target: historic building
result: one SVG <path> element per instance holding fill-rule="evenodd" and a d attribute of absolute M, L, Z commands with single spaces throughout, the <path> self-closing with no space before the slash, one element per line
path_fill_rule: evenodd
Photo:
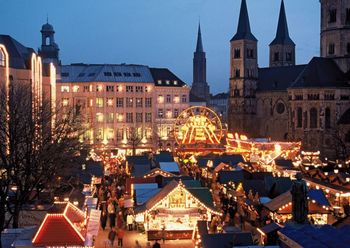
<path fill-rule="evenodd" d="M 347 128 L 342 128 L 340 133 L 338 124 L 347 125 L 350 121 L 343 116 L 350 107 L 350 70 L 350 1 L 332 0 L 321 0 L 321 57 L 313 57 L 307 65 L 295 65 L 296 52 L 295 44 L 289 35 L 286 14 L 283 0 L 281 4 L 276 36 L 270 44 L 269 58 L 270 62 L 268 68 L 258 68 L 257 51 L 257 40 L 251 31 L 246 0 L 242 0 L 237 31 L 231 40 L 230 59 L 230 72 L 228 121 L 229 127 L 233 132 L 245 133 L 252 137 L 270 137 L 277 140 L 302 140 L 304 150 L 320 150 L 326 156 L 337 155 L 338 137 L 342 140 L 341 145 L 349 141 L 348 134 L 344 133 Z"/>
<path fill-rule="evenodd" d="M 206 77 L 206 54 L 204 51 L 202 42 L 201 29 L 199 24 L 198 29 L 198 33 L 197 40 L 196 49 L 194 53 L 193 64 L 193 81 L 191 90 L 190 94 L 191 100 L 191 102 L 207 102 L 208 104 L 210 97 L 210 92 Z"/>

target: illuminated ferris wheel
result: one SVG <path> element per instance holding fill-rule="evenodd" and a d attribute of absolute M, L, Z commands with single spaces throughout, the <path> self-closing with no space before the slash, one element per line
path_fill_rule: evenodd
<path fill-rule="evenodd" d="M 174 134 L 176 141 L 179 145 L 194 144 L 202 143 L 209 144 L 219 144 L 221 139 L 223 135 L 222 124 L 217 114 L 212 110 L 206 107 L 202 106 L 194 106 L 185 110 L 179 115 L 174 124 Z"/>

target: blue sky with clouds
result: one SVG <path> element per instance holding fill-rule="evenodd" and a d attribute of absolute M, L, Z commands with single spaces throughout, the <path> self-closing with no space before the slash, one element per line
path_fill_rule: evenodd
<path fill-rule="evenodd" d="M 229 66 L 229 41 L 236 31 L 241 0 L 63 0 L 0 0 L 0 33 L 10 35 L 25 45 L 37 49 L 41 43 L 40 27 L 46 22 L 46 15 L 56 31 L 55 38 L 60 48 L 60 57 L 64 64 L 80 62 L 89 63 L 120 63 L 143 64 L 155 67 L 168 67 L 187 83 L 192 84 L 192 66 L 193 52 L 195 48 L 198 23 L 200 19 L 202 29 L 203 45 L 207 55 L 207 77 L 213 93 L 224 91 L 228 90 Z M 319 56 L 320 8 L 319 0 L 285 0 L 286 10 L 290 34 L 296 45 L 297 63 L 306 63 L 314 56 Z M 258 45 L 259 67 L 268 67 L 268 45 L 275 36 L 280 5 L 280 0 L 247 0 L 250 22 L 252 31 L 259 41 Z"/>

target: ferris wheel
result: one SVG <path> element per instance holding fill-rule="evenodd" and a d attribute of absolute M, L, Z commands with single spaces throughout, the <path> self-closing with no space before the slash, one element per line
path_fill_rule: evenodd
<path fill-rule="evenodd" d="M 177 118 L 174 124 L 174 136 L 176 141 L 179 145 L 194 144 L 200 143 L 211 144 L 219 144 L 223 135 L 222 124 L 220 119 L 214 111 L 209 108 L 202 106 L 194 106 L 184 110 Z"/>

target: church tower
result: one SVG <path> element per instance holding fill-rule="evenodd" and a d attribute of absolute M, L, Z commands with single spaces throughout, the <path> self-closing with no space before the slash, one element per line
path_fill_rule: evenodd
<path fill-rule="evenodd" d="M 257 57 L 257 40 L 251 32 L 248 13 L 247 9 L 246 0 L 242 0 L 237 31 L 230 42 L 230 72 L 229 91 L 228 122 L 230 131 L 235 132 L 244 133 L 252 136 L 256 135 L 254 122 L 254 118 L 256 110 L 256 97 L 255 95 L 257 87 L 258 70 Z"/>
<path fill-rule="evenodd" d="M 52 25 L 48 23 L 48 20 L 47 23 L 43 25 L 41 30 L 42 38 L 42 43 L 41 47 L 38 51 L 43 60 L 43 64 L 48 64 L 52 62 L 53 62 L 54 65 L 60 65 L 59 56 L 59 48 L 57 44 L 56 44 L 54 40 L 54 36 L 55 32 Z"/>
<path fill-rule="evenodd" d="M 321 40 L 320 44 L 321 50 L 321 57 L 333 58 L 343 72 L 348 72 L 350 69 L 350 0 L 320 0 L 321 6 Z"/>
<path fill-rule="evenodd" d="M 281 66 L 290 66 L 295 65 L 295 44 L 289 36 L 289 34 L 286 16 L 284 4 L 284 1 L 282 0 L 280 10 L 277 30 L 275 39 L 270 43 L 270 67 Z"/>
<path fill-rule="evenodd" d="M 201 32 L 200 23 L 198 27 L 198 32 L 196 49 L 194 53 L 193 64 L 193 82 L 190 94 L 196 97 L 204 100 L 209 103 L 210 97 L 209 86 L 206 80 L 206 54 L 203 49 L 202 39 Z"/>

